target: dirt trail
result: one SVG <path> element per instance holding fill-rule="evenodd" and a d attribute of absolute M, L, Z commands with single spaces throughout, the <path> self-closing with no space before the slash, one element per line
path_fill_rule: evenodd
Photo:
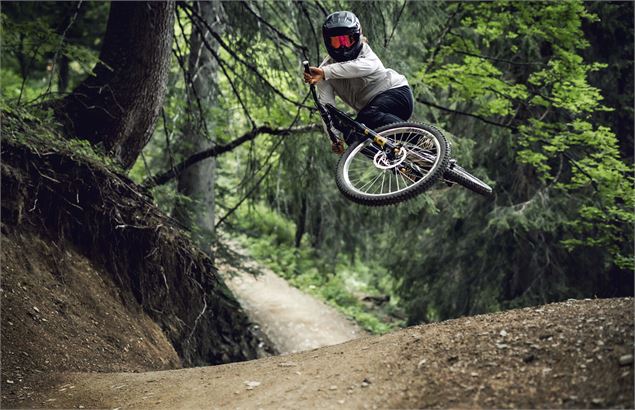
<path fill-rule="evenodd" d="M 366 335 L 365 331 L 333 308 L 291 286 L 269 269 L 258 264 L 249 258 L 247 251 L 234 241 L 225 239 L 223 243 L 232 254 L 234 260 L 240 257 L 242 269 L 238 270 L 235 265 L 219 258 L 217 265 L 218 269 L 252 321 L 260 325 L 262 330 L 273 343 L 280 354 L 294 353 L 321 347 L 337 344 Z M 247 271 L 258 273 L 256 277 Z"/>
<path fill-rule="evenodd" d="M 380 408 L 468 407 L 504 408 L 633 408 L 633 298 L 621 299 L 572 301 L 493 314 L 469 317 L 409 328 L 383 336 L 364 337 L 341 344 L 304 352 L 221 366 L 146 373 L 62 374 L 52 388 L 29 403 L 20 403 L 26 407 L 85 408 L 337 408 L 345 409 Z"/>

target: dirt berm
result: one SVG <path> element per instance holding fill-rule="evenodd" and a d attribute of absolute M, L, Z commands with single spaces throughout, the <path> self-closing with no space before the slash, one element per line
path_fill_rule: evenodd
<path fill-rule="evenodd" d="M 453 408 L 633 408 L 633 298 L 623 299 L 573 301 L 494 314 L 470 317 L 414 327 L 379 337 L 366 337 L 342 344 L 300 353 L 233 364 L 169 371 L 141 373 L 90 374 L 82 373 L 57 375 L 57 380 L 48 390 L 39 392 L 20 405 L 30 407 L 69 408 L 327 408 L 416 408 L 432 407 Z"/>

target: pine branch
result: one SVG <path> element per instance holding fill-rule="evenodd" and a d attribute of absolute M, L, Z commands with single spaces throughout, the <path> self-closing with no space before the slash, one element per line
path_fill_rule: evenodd
<path fill-rule="evenodd" d="M 48 83 L 47 88 L 44 94 L 48 94 L 51 90 L 52 81 L 55 71 L 56 66 L 60 51 L 63 47 L 66 40 L 66 36 L 68 31 L 75 22 L 76 20 L 83 2 L 83 0 L 79 0 L 76 9 L 67 26 L 64 30 L 61 35 L 59 46 L 56 50 L 52 60 L 52 65 L 51 69 Z"/>
<path fill-rule="evenodd" d="M 272 24 L 256 13 L 245 0 L 241 1 L 242 6 L 254 16 L 255 16 L 258 21 L 274 32 L 277 36 L 291 44 L 295 48 L 303 52 L 303 54 L 306 50 L 306 47 L 302 45 L 297 43 L 272 25 Z"/>
<path fill-rule="evenodd" d="M 488 124 L 504 128 L 510 129 L 514 132 L 516 132 L 517 128 L 512 126 L 490 120 L 484 117 L 474 114 L 466 112 L 456 110 L 441 106 L 423 99 L 424 98 L 418 97 L 416 99 L 417 102 L 448 112 L 455 114 L 472 117 Z"/>
<path fill-rule="evenodd" d="M 398 15 L 395 22 L 393 24 L 392 30 L 384 45 L 387 48 L 395 33 L 395 31 L 399 23 L 399 22 L 407 4 L 408 4 L 408 0 L 404 0 L 403 4 L 401 7 Z"/>
<path fill-rule="evenodd" d="M 204 19 L 190 6 L 184 3 L 179 3 L 179 5 L 187 14 L 191 21 L 194 21 L 194 18 L 198 19 L 205 27 L 209 31 L 212 36 L 225 51 L 237 61 L 239 62 L 252 72 L 269 88 L 276 94 L 285 100 L 297 106 L 301 106 L 301 104 L 291 99 L 271 84 L 260 72 L 257 67 L 249 63 L 239 56 L 232 47 L 230 47 L 225 43 L 220 35 L 214 31 Z M 305 106 L 302 108 L 310 108 Z"/>
<path fill-rule="evenodd" d="M 167 156 L 168 154 L 169 163 L 171 168 L 174 168 L 174 160 L 171 148 L 170 135 L 170 133 L 168 127 L 166 115 L 165 110 L 163 107 L 161 110 L 161 114 L 162 118 L 165 137 L 166 142 Z"/>
<path fill-rule="evenodd" d="M 246 200 L 253 194 L 260 185 L 266 176 L 268 175 L 272 168 L 273 164 L 269 164 L 268 168 L 249 191 L 230 209 L 221 217 L 214 227 L 216 229 L 230 217 L 240 206 Z"/>
<path fill-rule="evenodd" d="M 224 216 L 215 224 L 215 230 L 219 226 L 240 207 L 240 205 L 252 195 L 260 185 L 264 179 L 269 173 L 274 165 L 269 162 L 279 146 L 284 140 L 283 139 L 279 139 L 270 150 L 264 162 L 266 166 L 268 164 L 267 168 L 263 174 L 247 193 L 230 209 L 226 212 Z M 296 115 L 290 125 L 286 130 L 292 129 L 299 118 L 300 112 L 299 108 Z M 303 103 L 305 102 L 309 95 L 308 93 L 304 98 Z M 256 173 L 259 171 L 258 169 Z"/>
<path fill-rule="evenodd" d="M 320 50 L 318 36 L 317 34 L 311 18 L 310 17 L 309 13 L 306 8 L 304 2 L 296 1 L 295 3 L 302 13 L 306 18 L 314 38 L 316 50 L 316 57 L 319 62 L 320 56 Z M 303 56 L 309 60 L 308 55 Z"/>
<path fill-rule="evenodd" d="M 175 57 L 183 75 L 183 79 L 185 84 L 190 84 L 189 74 L 185 66 L 184 58 L 183 56 L 183 52 L 180 47 L 178 43 L 178 39 L 175 34 L 173 37 L 173 42 L 176 48 L 172 48 L 172 52 Z M 186 100 L 188 107 L 187 111 L 188 115 L 192 112 L 191 102 L 190 100 Z"/>
<path fill-rule="evenodd" d="M 227 71 L 227 68 L 231 68 L 218 54 L 216 50 L 211 46 L 207 40 L 201 27 L 196 22 L 192 20 L 193 28 L 197 30 L 203 41 L 203 44 L 213 57 L 218 63 L 223 73 L 227 79 L 234 94 L 246 115 L 252 126 L 252 127 L 256 127 L 255 122 L 252 117 L 249 111 L 231 77 Z M 233 73 L 239 77 L 240 77 L 233 69 L 232 71 Z"/>
<path fill-rule="evenodd" d="M 194 79 L 188 67 L 186 72 L 185 63 L 180 61 L 179 63 L 182 69 L 186 78 L 186 87 L 192 92 L 187 94 L 188 105 L 190 105 L 190 96 L 193 95 L 195 99 L 199 113 L 199 117 L 198 121 L 195 121 L 198 125 L 202 123 L 205 133 L 208 134 L 207 122 L 198 92 L 194 83 Z M 182 24 L 179 14 L 177 13 L 176 19 L 185 42 L 191 46 L 191 42 L 186 38 L 184 26 Z M 199 34 L 204 40 L 206 34 L 200 31 Z M 180 48 L 178 45 L 178 40 L 175 39 L 175 43 L 180 53 Z"/>
<path fill-rule="evenodd" d="M 256 127 L 240 137 L 226 144 L 216 146 L 192 155 L 170 169 L 147 179 L 143 181 L 142 186 L 149 188 L 164 184 L 177 176 L 183 171 L 189 167 L 203 160 L 211 157 L 215 157 L 232 150 L 245 143 L 254 139 L 260 134 L 279 135 L 283 136 L 291 134 L 315 131 L 321 129 L 321 125 L 315 124 L 292 128 L 276 129 L 266 126 Z"/>

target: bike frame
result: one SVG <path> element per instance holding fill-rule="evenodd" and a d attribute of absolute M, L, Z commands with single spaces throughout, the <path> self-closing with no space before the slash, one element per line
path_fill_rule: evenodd
<path fill-rule="evenodd" d="M 326 125 L 328 135 L 333 143 L 339 142 L 333 130 L 331 115 L 335 116 L 339 121 L 349 128 L 368 139 L 370 139 L 385 151 L 391 155 L 397 154 L 401 148 L 391 142 L 363 124 L 357 122 L 347 114 L 330 104 L 323 105 L 318 98 L 315 85 L 311 84 L 310 88 L 314 101 L 323 120 Z M 305 72 L 308 73 L 310 72 L 308 60 L 303 62 Z"/>

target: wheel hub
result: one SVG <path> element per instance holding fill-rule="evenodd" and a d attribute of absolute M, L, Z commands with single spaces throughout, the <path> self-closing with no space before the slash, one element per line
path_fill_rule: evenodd
<path fill-rule="evenodd" d="M 407 150 L 402 147 L 398 147 L 393 150 L 387 151 L 380 151 L 376 153 L 373 159 L 373 162 L 376 167 L 384 170 L 393 169 L 399 166 L 406 158 L 407 154 Z"/>

